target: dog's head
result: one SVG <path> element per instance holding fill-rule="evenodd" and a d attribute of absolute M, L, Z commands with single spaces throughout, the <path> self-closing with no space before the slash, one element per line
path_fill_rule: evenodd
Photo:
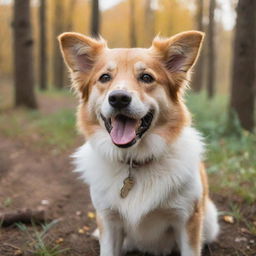
<path fill-rule="evenodd" d="M 190 116 L 183 103 L 182 95 L 188 80 L 190 71 L 196 61 L 203 38 L 203 33 L 195 31 L 189 31 L 174 36 L 168 39 L 155 38 L 150 48 L 146 49 L 139 48 L 125 49 L 109 49 L 103 39 L 98 40 L 76 33 L 64 33 L 59 38 L 61 48 L 65 61 L 71 72 L 73 86 L 80 96 L 81 103 L 79 107 L 78 118 L 80 127 L 87 138 L 102 130 L 109 133 L 108 137 L 117 147 L 126 148 L 139 144 L 147 134 L 158 134 L 168 143 L 175 139 L 181 131 L 190 121 Z"/>

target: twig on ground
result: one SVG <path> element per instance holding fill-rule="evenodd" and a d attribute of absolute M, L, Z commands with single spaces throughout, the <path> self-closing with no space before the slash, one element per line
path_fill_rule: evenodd
<path fill-rule="evenodd" d="M 6 227 L 14 224 L 15 223 L 21 222 L 22 223 L 43 223 L 46 221 L 45 212 L 44 210 L 37 210 L 27 209 L 23 209 L 14 212 L 4 213 L 0 214 L 0 221 L 2 225 L 2 227 Z"/>

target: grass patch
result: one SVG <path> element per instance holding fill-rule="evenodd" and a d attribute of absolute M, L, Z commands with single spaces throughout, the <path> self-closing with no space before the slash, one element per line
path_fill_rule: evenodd
<path fill-rule="evenodd" d="M 63 253 L 68 251 L 69 249 L 65 248 L 61 248 L 59 244 L 54 243 L 50 238 L 48 234 L 49 230 L 56 224 L 57 224 L 57 220 L 52 222 L 41 226 L 40 231 L 34 224 L 33 227 L 33 231 L 30 229 L 25 225 L 21 223 L 16 224 L 19 229 L 24 233 L 27 238 L 28 250 L 36 256 L 58 256 L 63 255 Z"/>
<path fill-rule="evenodd" d="M 74 98 L 73 92 L 72 92 L 71 88 L 64 88 L 60 90 L 53 87 L 51 87 L 47 90 L 41 90 L 37 87 L 36 89 L 37 95 L 44 95 L 50 98 L 56 99 L 60 99 L 64 97 L 67 98 Z"/>
<path fill-rule="evenodd" d="M 231 130 L 227 124 L 227 120 L 228 98 L 224 96 L 217 96 L 211 101 L 208 100 L 205 94 L 194 95 L 192 94 L 187 97 L 189 108 L 193 115 L 195 127 L 201 131 L 205 138 L 207 147 L 206 160 L 208 172 L 211 178 L 211 189 L 219 193 L 224 193 L 226 189 L 229 194 L 233 194 L 243 198 L 245 200 L 250 203 L 256 202 L 256 188 L 255 184 L 256 170 L 256 154 L 254 154 L 256 142 L 256 134 L 251 134 L 241 129 L 237 120 L 233 120 L 232 128 Z"/>
<path fill-rule="evenodd" d="M 62 109 L 50 114 L 43 114 L 38 111 L 33 111 L 21 108 L 16 110 L 8 110 L 1 113 L 0 118 L 0 133 L 6 136 L 24 141 L 33 143 L 34 146 L 44 147 L 53 146 L 58 150 L 65 150 L 74 144 L 75 140 L 74 138 L 77 136 L 75 125 L 75 117 L 74 110 L 68 109 Z"/>

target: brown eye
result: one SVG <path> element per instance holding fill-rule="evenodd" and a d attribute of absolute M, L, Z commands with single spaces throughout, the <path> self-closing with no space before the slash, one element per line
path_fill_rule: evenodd
<path fill-rule="evenodd" d="M 99 79 L 99 80 L 101 83 L 105 83 L 109 82 L 112 78 L 109 74 L 102 74 Z"/>
<path fill-rule="evenodd" d="M 155 81 L 155 80 L 151 75 L 147 74 L 141 74 L 139 78 L 139 80 L 145 83 L 151 83 Z"/>

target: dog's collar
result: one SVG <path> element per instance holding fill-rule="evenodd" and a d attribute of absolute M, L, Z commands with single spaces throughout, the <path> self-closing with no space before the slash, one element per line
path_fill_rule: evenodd
<path fill-rule="evenodd" d="M 140 168 L 138 167 L 143 167 L 147 165 L 153 161 L 153 157 L 149 158 L 148 158 L 143 161 L 138 161 L 131 158 L 130 158 L 126 161 L 122 161 L 122 163 L 124 163 L 128 165 L 129 166 L 128 171 L 128 177 L 124 179 L 122 189 L 121 187 L 120 194 L 121 198 L 125 199 L 134 186 L 135 182 L 135 179 L 132 174 L 133 169 Z"/>
<path fill-rule="evenodd" d="M 147 165 L 148 165 L 153 162 L 154 158 L 152 155 L 151 157 L 144 159 L 146 160 L 141 160 L 141 161 L 133 159 L 131 161 L 131 158 L 128 158 L 128 160 L 125 160 L 121 161 L 121 162 L 126 164 L 130 166 L 132 168 L 138 168 L 143 167 Z"/>

